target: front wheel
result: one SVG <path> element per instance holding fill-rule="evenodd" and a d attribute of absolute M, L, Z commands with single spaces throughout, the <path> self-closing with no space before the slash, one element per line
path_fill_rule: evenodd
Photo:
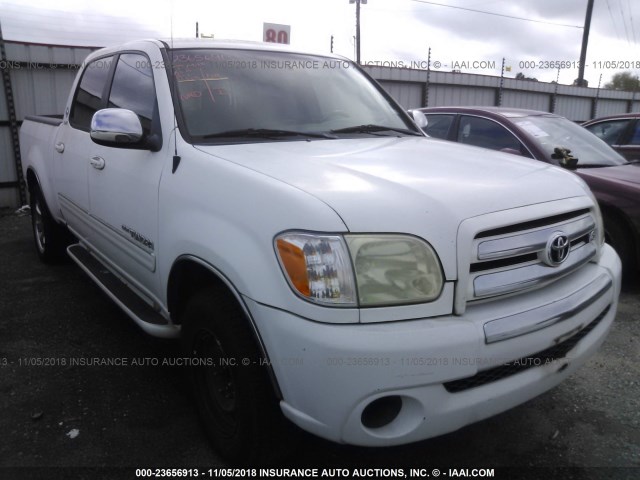
<path fill-rule="evenodd" d="M 257 346 L 244 314 L 237 304 L 213 289 L 204 289 L 194 295 L 188 303 L 183 315 L 182 349 L 186 357 L 191 359 L 190 378 L 200 416 L 207 434 L 216 450 L 227 460 L 234 464 L 251 464 L 255 462 L 267 462 L 285 454 L 283 440 L 290 426 L 282 415 L 269 380 L 266 363 Z"/>

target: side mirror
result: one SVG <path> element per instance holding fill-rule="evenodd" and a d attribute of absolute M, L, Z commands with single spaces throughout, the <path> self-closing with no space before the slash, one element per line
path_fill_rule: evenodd
<path fill-rule="evenodd" d="M 409 113 L 412 117 L 417 126 L 423 129 L 428 125 L 428 120 L 425 114 L 422 112 L 418 110 L 410 110 Z"/>
<path fill-rule="evenodd" d="M 96 143 L 101 145 L 119 148 L 144 148 L 143 139 L 143 130 L 138 116 L 131 110 L 116 108 L 107 108 L 98 111 L 93 115 L 90 128 L 90 137 Z"/>

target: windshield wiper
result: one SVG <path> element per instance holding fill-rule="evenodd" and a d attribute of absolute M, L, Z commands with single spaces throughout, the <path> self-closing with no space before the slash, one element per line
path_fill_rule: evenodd
<path fill-rule="evenodd" d="M 378 132 L 391 131 L 408 135 L 423 136 L 419 133 L 408 129 L 371 124 L 365 124 L 361 125 L 331 130 L 331 133 L 370 133 L 375 135 Z"/>
<path fill-rule="evenodd" d="M 294 131 L 279 129 L 251 128 L 244 129 L 232 130 L 202 135 L 197 137 L 204 139 L 215 138 L 254 137 L 252 138 L 279 138 L 297 136 L 312 138 L 316 138 L 335 139 L 336 137 L 327 133 Z"/>
<path fill-rule="evenodd" d="M 611 167 L 623 165 L 625 164 L 607 164 L 603 163 L 583 164 L 579 164 L 581 163 L 577 164 L 576 168 L 580 169 L 589 168 L 598 168 Z"/>

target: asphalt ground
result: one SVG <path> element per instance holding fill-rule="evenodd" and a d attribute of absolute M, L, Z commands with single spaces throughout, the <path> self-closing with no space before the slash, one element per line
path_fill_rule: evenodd
<path fill-rule="evenodd" d="M 178 342 L 152 338 L 143 333 L 72 262 L 51 267 L 40 263 L 34 250 L 29 218 L 4 211 L 0 225 L 0 479 L 51 478 L 137 478 L 136 469 L 177 468 L 200 469 L 199 478 L 207 478 L 208 470 L 226 466 L 210 447 L 198 420 L 182 367 L 161 366 L 162 360 L 180 357 Z M 495 478 L 640 478 L 640 281 L 626 283 L 616 321 L 603 347 L 584 367 L 555 389 L 517 408 L 445 436 L 402 447 L 370 449 L 336 445 L 302 433 L 296 452 L 281 467 L 347 468 L 339 474 L 354 476 L 354 469 L 366 468 L 367 478 L 387 478 L 383 469 L 402 468 L 407 476 L 414 467 L 433 478 L 436 468 L 445 479 L 465 469 L 494 468 Z M 126 358 L 129 366 L 71 365 L 71 359 Z M 248 473 L 222 471 L 212 478 L 230 477 L 229 473 Z"/>

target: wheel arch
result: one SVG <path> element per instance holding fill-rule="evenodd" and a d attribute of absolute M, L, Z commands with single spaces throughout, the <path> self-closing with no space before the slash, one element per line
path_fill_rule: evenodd
<path fill-rule="evenodd" d="M 270 380 L 278 399 L 282 399 L 282 394 L 269 359 L 269 355 L 251 314 L 238 291 L 227 277 L 212 265 L 200 258 L 192 255 L 182 255 L 174 261 L 169 275 L 167 287 L 167 306 L 174 324 L 180 325 L 182 315 L 190 297 L 197 292 L 205 288 L 211 288 L 223 293 L 228 300 L 233 303 L 244 313 L 244 317 L 248 323 L 256 343 L 262 355 L 267 361 Z"/>
<path fill-rule="evenodd" d="M 51 216 L 52 210 L 48 200 L 47 199 L 47 194 L 45 190 L 48 187 L 42 183 L 38 174 L 33 166 L 29 166 L 26 171 L 26 179 L 27 189 L 29 196 L 29 203 L 30 205 L 31 198 L 34 194 L 36 188 L 40 191 L 44 205 L 43 205 L 46 210 Z M 59 223 L 58 219 L 54 218 L 55 223 Z"/>
<path fill-rule="evenodd" d="M 28 167 L 26 174 L 26 180 L 29 193 L 29 195 L 31 195 L 34 187 L 42 188 L 40 186 L 40 182 L 37 174 L 33 168 L 32 167 Z"/>

